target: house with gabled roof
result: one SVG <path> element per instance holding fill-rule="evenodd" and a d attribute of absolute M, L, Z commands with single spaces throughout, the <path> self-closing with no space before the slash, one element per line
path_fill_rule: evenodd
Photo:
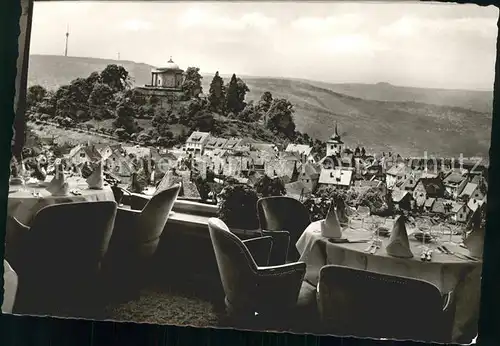
<path fill-rule="evenodd" d="M 190 153 L 195 154 L 202 155 L 206 144 L 209 140 L 210 134 L 209 132 L 193 131 L 190 135 L 186 141 L 185 146 L 185 150 Z"/>
<path fill-rule="evenodd" d="M 223 150 L 225 145 L 228 140 L 229 139 L 210 136 L 205 145 L 204 150 L 204 155 L 206 155 L 211 156 L 214 150 Z"/>
<path fill-rule="evenodd" d="M 470 198 L 467 204 L 468 209 L 473 213 L 474 212 L 480 207 L 484 204 L 486 203 L 486 198 L 482 199 L 480 199 Z"/>
<path fill-rule="evenodd" d="M 436 198 L 440 198 L 444 196 L 444 186 L 441 179 L 437 178 L 421 178 L 417 184 L 413 192 L 413 198 L 416 200 L 422 197 L 426 199 L 430 197 Z"/>
<path fill-rule="evenodd" d="M 113 148 L 108 144 L 102 143 L 95 143 L 97 144 L 92 144 L 99 153 L 104 160 L 109 157 L 112 153 L 113 152 Z"/>
<path fill-rule="evenodd" d="M 305 161 L 312 163 L 316 163 L 316 159 L 312 153 L 312 149 L 313 148 L 308 145 L 298 144 L 288 144 L 284 152 L 297 153 L 302 157 L 302 155 L 305 159 Z"/>
<path fill-rule="evenodd" d="M 67 157 L 67 159 L 71 164 L 76 165 L 84 164 L 86 162 L 94 162 L 102 159 L 101 155 L 93 145 L 87 146 L 83 146 L 79 145 L 70 151 Z"/>
<path fill-rule="evenodd" d="M 462 223 L 466 223 L 470 214 L 470 211 L 467 205 L 468 204 L 456 202 L 455 201 L 452 203 L 451 216 L 452 220 Z"/>
<path fill-rule="evenodd" d="M 403 163 L 399 163 L 399 164 L 392 165 L 385 173 L 386 177 L 386 183 L 388 188 L 391 189 L 396 185 L 396 183 L 404 179 L 407 175 L 407 174 L 411 172 L 411 169 L 404 164 Z"/>
<path fill-rule="evenodd" d="M 411 208 L 411 200 L 412 196 L 410 192 L 403 190 L 398 189 L 394 189 L 391 193 L 392 201 L 394 205 L 397 210 L 410 210 Z"/>
<path fill-rule="evenodd" d="M 225 141 L 223 148 L 226 150 L 231 151 L 233 151 L 238 150 L 240 145 L 243 141 L 241 138 L 236 137 L 232 137 Z"/>
<path fill-rule="evenodd" d="M 455 199 L 458 198 L 458 197 L 467 184 L 467 177 L 457 172 L 453 172 L 447 176 L 443 181 L 444 186 L 446 191 L 449 195 Z"/>
<path fill-rule="evenodd" d="M 485 185 L 476 184 L 471 182 L 466 184 L 466 185 L 462 191 L 459 196 L 459 199 L 462 200 L 472 199 L 481 200 L 485 198 L 487 193 Z"/>
<path fill-rule="evenodd" d="M 151 155 L 151 149 L 147 147 L 143 147 L 136 145 L 134 146 L 122 146 L 122 150 L 125 154 L 126 156 L 138 158 L 138 159 L 143 158 L 150 157 Z"/>
<path fill-rule="evenodd" d="M 300 201 L 302 201 L 307 198 L 311 195 L 312 191 L 309 187 L 301 181 L 297 181 L 285 184 L 286 194 L 288 196 L 296 199 Z"/>
<path fill-rule="evenodd" d="M 311 163 L 307 162 L 307 163 L 302 164 L 298 170 L 298 181 L 301 181 L 310 191 L 314 191 L 318 185 L 321 169 L 320 167 Z"/>
<path fill-rule="evenodd" d="M 107 170 L 111 173 L 120 177 L 130 177 L 135 169 L 134 165 L 133 165 L 131 160 L 127 157 L 123 155 L 117 150 L 112 153 L 104 162 L 105 168 Z"/>
<path fill-rule="evenodd" d="M 353 170 L 335 169 L 325 169 L 323 168 L 320 173 L 319 184 L 323 185 L 334 186 L 345 188 L 349 188 L 352 184 Z"/>
<path fill-rule="evenodd" d="M 405 191 L 413 192 L 419 181 L 419 178 L 414 175 L 415 174 L 410 174 L 402 183 L 400 188 Z"/>
<path fill-rule="evenodd" d="M 433 206 L 436 200 L 435 198 L 430 197 L 426 199 L 425 198 L 423 206 L 424 210 L 428 212 L 432 211 Z"/>
<path fill-rule="evenodd" d="M 264 171 L 267 176 L 272 177 L 277 177 L 281 178 L 285 182 L 289 182 L 296 179 L 297 173 L 297 162 L 293 160 L 289 160 L 281 158 L 276 158 L 278 159 L 265 160 L 265 169 Z"/>

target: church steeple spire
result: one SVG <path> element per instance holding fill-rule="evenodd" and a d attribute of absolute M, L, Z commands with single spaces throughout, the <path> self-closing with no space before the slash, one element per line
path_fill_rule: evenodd
<path fill-rule="evenodd" d="M 335 126 L 334 134 L 330 137 L 330 141 L 335 141 L 341 143 L 342 143 L 341 138 L 338 132 L 338 125 L 336 121 Z"/>
<path fill-rule="evenodd" d="M 338 124 L 336 121 L 335 125 L 335 129 L 334 136 L 336 138 L 340 138 L 339 134 L 338 133 Z"/>

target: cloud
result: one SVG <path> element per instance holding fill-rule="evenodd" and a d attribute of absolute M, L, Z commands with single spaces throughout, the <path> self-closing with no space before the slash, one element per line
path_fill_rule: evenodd
<path fill-rule="evenodd" d="M 339 16 L 317 17 L 302 17 L 295 20 L 290 24 L 292 28 L 298 31 L 308 33 L 322 33 L 329 34 L 333 32 L 352 32 L 358 30 L 365 20 L 360 15 L 352 14 L 345 14 Z"/>
<path fill-rule="evenodd" d="M 377 32 L 381 37 L 388 38 L 401 38 L 426 35 L 455 35 L 470 34 L 479 35 L 483 37 L 495 37 L 497 32 L 496 21 L 494 18 L 477 17 L 465 18 L 431 19 L 406 16 L 386 26 L 381 27 Z"/>
<path fill-rule="evenodd" d="M 328 54 L 332 54 L 336 55 L 340 54 L 359 55 L 364 55 L 362 56 L 370 55 L 378 51 L 384 50 L 387 48 L 383 45 L 372 40 L 366 35 L 355 34 L 353 35 L 342 35 L 317 41 L 317 45 L 320 50 Z"/>
<path fill-rule="evenodd" d="M 150 30 L 152 29 L 152 25 L 150 22 L 141 20 L 139 19 L 132 19 L 125 21 L 123 25 L 124 29 L 130 31 L 145 31 Z"/>
<path fill-rule="evenodd" d="M 179 19 L 181 27 L 186 28 L 195 28 L 193 27 L 209 29 L 230 30 L 243 30 L 249 28 L 267 30 L 277 24 L 277 20 L 274 18 L 268 17 L 258 12 L 247 13 L 242 16 L 235 18 L 226 17 L 222 16 L 218 16 L 203 10 L 198 7 L 192 7 L 183 14 Z"/>

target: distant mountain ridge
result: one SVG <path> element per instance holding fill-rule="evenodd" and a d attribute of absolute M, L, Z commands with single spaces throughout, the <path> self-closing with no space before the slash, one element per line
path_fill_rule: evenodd
<path fill-rule="evenodd" d="M 425 150 L 430 154 L 449 156 L 455 156 L 461 153 L 465 156 L 487 156 L 490 143 L 493 92 L 483 91 L 428 89 L 395 86 L 388 83 L 368 84 L 338 84 L 298 79 L 241 76 L 250 88 L 247 99 L 257 101 L 264 91 L 270 91 L 274 97 L 288 98 L 295 106 L 295 119 L 297 129 L 325 141 L 331 134 L 337 121 L 347 144 L 352 145 L 360 144 L 377 151 L 392 151 L 407 155 L 423 155 Z M 39 84 L 49 89 L 55 89 L 79 77 L 87 77 L 91 72 L 100 71 L 108 64 L 116 64 L 123 65 L 133 78 L 134 84 L 139 86 L 150 83 L 152 65 L 121 60 L 87 58 L 41 55 L 31 55 L 30 59 L 29 72 L 29 85 Z M 203 73 L 203 91 L 207 93 L 213 74 Z M 223 75 L 224 80 L 228 81 L 228 76 Z"/>

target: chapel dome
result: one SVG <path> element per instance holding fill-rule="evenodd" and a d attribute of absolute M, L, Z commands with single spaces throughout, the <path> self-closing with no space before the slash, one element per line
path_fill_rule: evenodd
<path fill-rule="evenodd" d="M 178 65 L 177 64 L 173 62 L 172 58 L 170 58 L 170 59 L 167 63 L 163 68 L 160 69 L 165 70 L 178 70 L 180 69 Z"/>

